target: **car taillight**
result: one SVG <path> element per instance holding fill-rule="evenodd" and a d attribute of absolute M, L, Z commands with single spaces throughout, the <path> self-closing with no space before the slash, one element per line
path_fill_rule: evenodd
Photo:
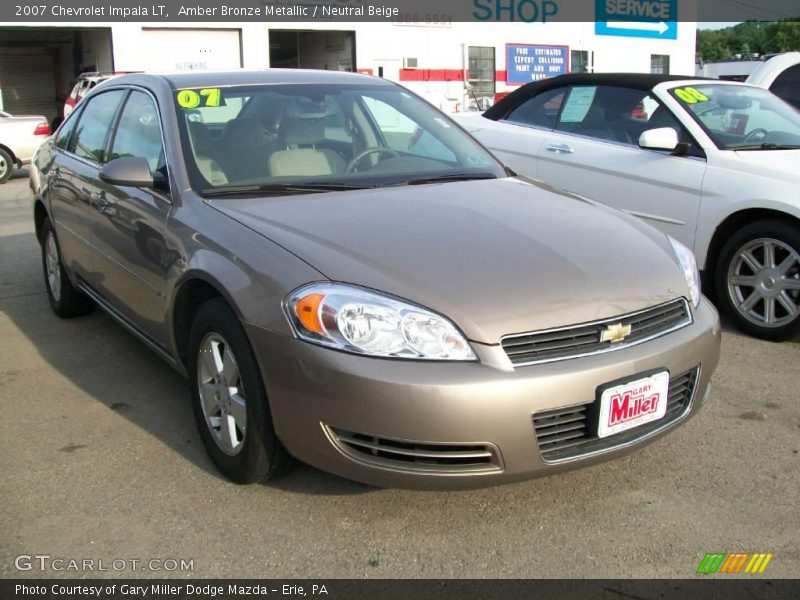
<path fill-rule="evenodd" d="M 36 135 L 51 135 L 51 129 L 48 123 L 44 122 L 40 122 L 35 128 L 33 134 Z"/>

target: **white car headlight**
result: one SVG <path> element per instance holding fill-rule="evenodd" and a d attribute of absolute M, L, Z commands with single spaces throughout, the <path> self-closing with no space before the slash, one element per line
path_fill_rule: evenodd
<path fill-rule="evenodd" d="M 670 236 L 667 236 L 672 246 L 682 270 L 689 289 L 690 300 L 695 308 L 699 305 L 701 297 L 701 288 L 699 272 L 693 252 L 687 247 Z"/>
<path fill-rule="evenodd" d="M 428 360 L 473 361 L 478 360 L 463 334 L 448 319 L 413 304 L 353 285 L 321 282 L 304 286 L 290 294 L 285 302 L 286 313 L 298 337 L 308 342 L 364 355 Z"/>

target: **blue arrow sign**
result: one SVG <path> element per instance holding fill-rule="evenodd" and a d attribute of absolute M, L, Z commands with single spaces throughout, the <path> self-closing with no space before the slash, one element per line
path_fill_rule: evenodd
<path fill-rule="evenodd" d="M 596 10 L 595 34 L 600 35 L 645 38 L 667 39 L 672 40 L 677 39 L 678 0 L 595 0 Z"/>

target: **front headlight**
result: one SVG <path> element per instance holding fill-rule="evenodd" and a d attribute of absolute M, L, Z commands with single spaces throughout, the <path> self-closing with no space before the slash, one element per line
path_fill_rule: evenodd
<path fill-rule="evenodd" d="M 320 282 L 303 286 L 288 296 L 285 305 L 287 315 L 298 337 L 309 342 L 355 353 L 373 356 L 432 360 L 473 361 L 477 358 L 465 338 L 450 321 L 421 307 L 375 292 L 352 285 Z"/>
<path fill-rule="evenodd" d="M 695 308 L 699 305 L 701 297 L 701 288 L 699 272 L 693 252 L 687 247 L 670 236 L 667 236 L 671 244 L 680 265 L 689 288 L 690 300 Z"/>

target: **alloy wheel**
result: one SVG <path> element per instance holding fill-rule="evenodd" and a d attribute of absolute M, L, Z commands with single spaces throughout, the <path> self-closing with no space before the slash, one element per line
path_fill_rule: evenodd
<path fill-rule="evenodd" d="M 2 181 L 7 174 L 10 167 L 8 162 L 2 154 L 0 154 L 0 181 Z"/>
<path fill-rule="evenodd" d="M 247 424 L 247 408 L 238 364 L 231 347 L 221 335 L 212 332 L 205 336 L 200 346 L 197 372 L 200 399 L 205 420 L 215 442 L 221 451 L 230 456 L 236 456 L 241 450 L 245 440 Z"/>
<path fill-rule="evenodd" d="M 749 242 L 738 250 L 729 264 L 727 276 L 728 293 L 737 311 L 749 322 L 760 327 L 777 328 L 792 322 L 800 315 L 800 255 L 794 248 L 779 240 L 771 238 L 759 238 Z"/>
<path fill-rule="evenodd" d="M 45 254 L 46 272 L 48 283 L 53 300 L 57 303 L 61 300 L 61 276 L 60 261 L 57 246 L 53 232 L 49 230 L 45 243 Z"/>

